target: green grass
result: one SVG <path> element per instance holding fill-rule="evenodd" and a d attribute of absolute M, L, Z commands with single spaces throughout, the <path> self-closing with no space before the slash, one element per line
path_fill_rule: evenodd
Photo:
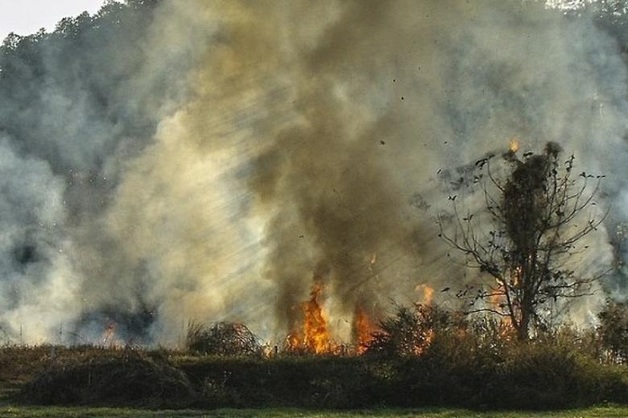
<path fill-rule="evenodd" d="M 23 407 L 5 406 L 0 408 L 0 417 L 54 417 L 132 417 L 145 418 L 152 417 L 171 417 L 178 418 L 197 417 L 228 418 L 233 417 L 256 418 L 267 418 L 274 417 L 285 418 L 292 417 L 315 418 L 375 418 L 382 417 L 387 418 L 402 417 L 449 418 L 513 418 L 536 417 L 569 418 L 623 418 L 628 417 L 628 406 L 607 406 L 559 411 L 539 412 L 514 412 L 507 411 L 481 412 L 458 409 L 437 408 L 421 409 L 387 409 L 344 411 L 320 411 L 297 409 L 254 409 L 180 410 L 169 410 L 155 411 L 125 408 L 116 409 L 112 408 L 90 408 L 74 407 L 70 408 L 50 407 Z"/>

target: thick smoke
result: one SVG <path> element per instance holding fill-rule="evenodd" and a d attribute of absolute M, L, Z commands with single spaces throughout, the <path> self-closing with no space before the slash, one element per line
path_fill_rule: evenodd
<path fill-rule="evenodd" d="M 55 33 L 7 40 L 0 66 L 1 203 L 0 326 L 9 341 L 95 341 L 113 324 L 118 325 L 117 336 L 123 340 L 179 344 L 188 321 L 241 320 L 264 338 L 279 340 L 295 325 L 297 305 L 307 298 L 314 282 L 324 285 L 322 299 L 336 337 L 348 341 L 356 308 L 378 318 L 396 302 L 409 304 L 425 297 L 423 283 L 439 289 L 464 285 L 468 273 L 446 255 L 449 250 L 437 236 L 434 216 L 448 206 L 450 193 L 472 203 L 474 197 L 450 185 L 487 152 L 503 153 L 511 137 L 519 137 L 524 151 L 540 151 L 546 142 L 555 141 L 576 158 L 579 169 L 608 175 L 600 206 L 612 206 L 611 216 L 593 240 L 593 255 L 577 263 L 587 269 L 611 262 L 624 248 L 614 230 L 626 220 L 625 153 L 626 68 L 618 41 L 589 18 L 568 16 L 535 3 L 515 1 L 325 1 L 221 2 L 166 0 L 107 4 L 97 16 L 65 20 Z M 618 296 L 625 294 L 625 277 L 618 272 L 607 285 Z M 437 292 L 440 303 L 457 303 L 444 293 Z"/>

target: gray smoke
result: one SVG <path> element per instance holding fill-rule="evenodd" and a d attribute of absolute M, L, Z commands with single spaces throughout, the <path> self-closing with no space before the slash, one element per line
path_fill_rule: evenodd
<path fill-rule="evenodd" d="M 625 154 L 626 67 L 618 39 L 593 17 L 568 15 L 532 1 L 341 1 L 217 2 L 164 0 L 107 4 L 97 16 L 64 20 L 55 33 L 6 40 L 0 67 L 0 114 L 2 207 L 0 326 L 10 341 L 98 341 L 112 322 L 121 340 L 179 344 L 188 321 L 241 320 L 264 338 L 279 340 L 295 325 L 295 309 L 317 281 L 324 285 L 322 300 L 335 337 L 348 341 L 356 308 L 376 318 L 390 310 L 393 301 L 407 304 L 425 298 L 425 284 L 436 289 L 440 303 L 456 304 L 438 289 L 464 285 L 468 272 L 452 262 L 434 224 L 435 215 L 448 207 L 448 196 L 454 191 L 441 173 L 450 173 L 453 182 L 487 152 L 503 153 L 512 137 L 519 138 L 523 151 L 540 151 L 547 141 L 556 141 L 575 155 L 579 169 L 608 175 L 600 205 L 612 207 L 611 215 L 594 239 L 593 255 L 579 264 L 589 268 L 624 258 L 625 245 L 615 232 L 626 220 Z M 606 286 L 619 296 L 625 295 L 626 276 L 619 271 Z M 583 311 L 593 310 L 603 294 L 584 306 Z"/>

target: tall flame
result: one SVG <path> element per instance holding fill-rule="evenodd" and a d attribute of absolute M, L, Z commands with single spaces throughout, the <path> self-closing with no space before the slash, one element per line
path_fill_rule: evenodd
<path fill-rule="evenodd" d="M 335 349 L 335 345 L 329 333 L 327 320 L 319 300 L 323 290 L 323 286 L 321 282 L 315 282 L 310 293 L 310 299 L 300 305 L 303 317 L 302 329 L 294 330 L 288 337 L 287 342 L 290 350 L 295 351 L 303 351 L 316 354 L 321 354 L 333 351 Z"/>

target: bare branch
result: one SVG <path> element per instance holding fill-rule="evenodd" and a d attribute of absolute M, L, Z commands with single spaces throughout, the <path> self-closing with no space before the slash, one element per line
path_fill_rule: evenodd
<path fill-rule="evenodd" d="M 476 175 L 474 182 L 480 183 L 486 213 L 496 226 L 488 232 L 473 221 L 474 215 L 468 211 L 463 216 L 454 201 L 452 220 L 446 226 L 444 217 L 438 217 L 440 236 L 453 248 L 463 254 L 469 267 L 477 268 L 484 274 L 496 281 L 497 287 L 488 284 L 475 295 L 468 295 L 466 290 L 458 294 L 470 301 L 469 305 L 474 306 L 477 300 L 488 302 L 486 307 L 468 310 L 468 313 L 485 312 L 507 317 L 521 339 L 528 338 L 528 328 L 532 322 L 543 322 L 538 309 L 543 304 L 543 312 L 547 311 L 549 301 L 553 307 L 558 299 L 572 299 L 590 294 L 590 285 L 596 278 L 580 278 L 564 268 L 567 259 L 575 253 L 587 250 L 577 246 L 578 242 L 598 229 L 608 214 L 608 209 L 599 219 L 592 211 L 580 226 L 578 222 L 585 210 L 595 205 L 594 197 L 599 191 L 602 176 L 587 175 L 584 171 L 574 179 L 574 155 L 562 163 L 559 159 L 560 146 L 548 142 L 543 155 L 524 155 L 524 160 L 519 160 L 514 152 L 503 155 L 512 168 L 505 178 L 500 179 L 492 169 L 489 158 L 478 161 L 475 165 L 487 175 Z M 596 179 L 594 186 L 588 181 L 592 178 Z M 448 233 L 448 227 L 454 230 Z"/>

